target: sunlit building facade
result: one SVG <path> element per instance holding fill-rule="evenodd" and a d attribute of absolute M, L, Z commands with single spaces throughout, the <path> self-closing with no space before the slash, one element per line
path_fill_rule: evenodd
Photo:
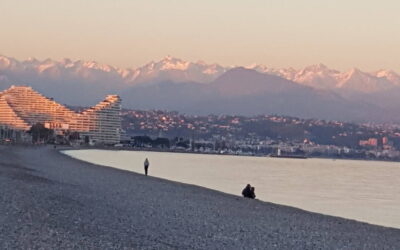
<path fill-rule="evenodd" d="M 46 97 L 35 91 L 31 87 L 19 86 L 13 86 L 8 89 L 0 93 L 0 126 L 5 126 L 14 130 L 27 131 L 36 123 L 42 123 L 48 128 L 54 129 L 59 135 L 68 132 L 78 132 L 80 136 L 95 144 L 115 144 L 120 142 L 121 132 L 121 120 L 120 116 L 121 106 L 121 101 L 118 95 L 109 95 L 102 101 L 95 106 L 78 113 L 56 102 L 52 99 Z"/>

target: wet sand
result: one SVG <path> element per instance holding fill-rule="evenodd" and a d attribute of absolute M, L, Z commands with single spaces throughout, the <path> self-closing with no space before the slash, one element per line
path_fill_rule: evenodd
<path fill-rule="evenodd" d="M 62 248 L 87 249 L 400 249 L 400 230 L 389 228 L 308 212 L 298 209 L 255 200 L 251 200 L 196 186 L 188 185 L 78 161 L 62 154 L 51 147 L 34 147 L 0 146 L 0 249 L 24 249 L 31 248 L 58 249 Z"/>

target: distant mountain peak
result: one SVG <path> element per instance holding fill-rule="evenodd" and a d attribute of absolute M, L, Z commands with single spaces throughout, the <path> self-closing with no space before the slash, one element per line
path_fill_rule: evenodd
<path fill-rule="evenodd" d="M 26 61 L 27 62 L 35 62 L 35 63 L 40 61 L 38 60 L 34 57 L 28 57 Z"/>
<path fill-rule="evenodd" d="M 171 60 L 174 58 L 170 55 L 168 55 L 164 57 L 164 60 Z"/>
<path fill-rule="evenodd" d="M 373 73 L 372 74 L 378 77 L 383 77 L 392 75 L 397 76 L 399 76 L 399 74 L 398 74 L 393 70 L 389 70 L 381 69 Z"/>
<path fill-rule="evenodd" d="M 176 58 L 170 56 L 166 56 L 166 57 L 158 63 L 161 65 L 160 69 L 165 71 L 166 70 L 180 70 L 182 71 L 187 70 L 190 64 L 190 62 L 184 61 L 182 59 Z"/>
<path fill-rule="evenodd" d="M 313 71 L 322 71 L 329 70 L 329 68 L 324 64 L 320 63 L 318 64 L 310 65 L 305 67 L 304 70 Z"/>
<path fill-rule="evenodd" d="M 362 72 L 359 68 L 355 67 L 351 68 L 349 72 L 351 75 L 356 74 L 364 74 L 364 72 Z"/>
<path fill-rule="evenodd" d="M 242 66 L 237 66 L 239 67 L 235 67 L 230 69 L 226 72 L 226 74 L 237 73 L 244 73 L 242 72 L 250 73 L 248 72 L 255 73 L 260 74 L 260 73 L 253 69 L 244 67 Z"/>
<path fill-rule="evenodd" d="M 305 67 L 301 70 L 298 72 L 298 76 L 299 75 L 310 72 L 313 73 L 317 73 L 322 74 L 320 73 L 327 74 L 335 74 L 340 73 L 338 70 L 332 69 L 325 65 L 325 64 L 320 63 L 318 64 L 310 65 Z"/>
<path fill-rule="evenodd" d="M 386 90 L 394 87 L 395 83 L 391 81 L 388 78 L 384 77 L 381 78 L 371 74 L 364 72 L 357 68 L 353 68 L 346 73 L 343 73 L 341 78 L 336 87 L 343 89 L 347 89 L 358 92 L 365 93 L 372 93 Z"/>
<path fill-rule="evenodd" d="M 380 70 L 376 72 L 373 74 L 377 77 L 381 78 L 385 78 L 394 84 L 398 86 L 400 86 L 400 75 L 395 72 L 396 71 L 390 70 Z"/>

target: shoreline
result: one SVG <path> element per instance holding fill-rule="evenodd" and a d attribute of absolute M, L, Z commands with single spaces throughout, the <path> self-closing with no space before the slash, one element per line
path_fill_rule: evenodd
<path fill-rule="evenodd" d="M 41 147 L 2 146 L 0 148 L 0 231 L 0 248 L 118 248 L 128 248 L 143 249 L 153 248 L 174 249 L 218 249 L 247 248 L 266 249 L 277 248 L 341 248 L 396 249 L 400 248 L 400 230 L 309 212 L 299 209 L 256 200 L 250 200 L 202 187 L 146 176 L 128 171 L 83 162 L 58 152 L 64 148 Z"/>
<path fill-rule="evenodd" d="M 250 155 L 242 154 L 244 155 L 238 154 L 219 153 L 205 152 L 200 152 L 180 150 L 165 150 L 154 148 L 137 148 L 123 147 L 101 146 L 76 146 L 78 147 L 70 146 L 63 146 L 59 145 L 60 148 L 64 148 L 66 150 L 70 149 L 73 150 L 77 150 L 88 149 L 86 150 L 95 149 L 100 150 L 123 151 L 131 151 L 148 152 L 171 153 L 197 154 L 211 155 L 230 156 L 252 157 L 271 158 L 286 158 L 284 157 L 272 157 L 269 155 Z M 400 160 L 373 159 L 361 158 L 354 158 L 332 157 L 312 156 L 304 155 L 307 157 L 304 159 L 316 159 L 339 160 L 360 161 L 385 162 L 400 163 Z"/>

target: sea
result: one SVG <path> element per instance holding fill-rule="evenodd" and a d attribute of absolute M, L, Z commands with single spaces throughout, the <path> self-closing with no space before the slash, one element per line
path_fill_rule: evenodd
<path fill-rule="evenodd" d="M 239 196 L 247 183 L 255 187 L 256 198 L 260 200 L 300 208 L 308 211 L 346 218 L 378 225 L 400 228 L 400 163 L 393 162 L 327 159 L 297 159 L 199 154 L 181 153 L 112 150 L 88 150 L 67 150 L 62 153 L 77 159 L 92 163 L 144 174 L 143 164 L 146 157 L 150 160 L 149 175 L 175 181 L 201 186 Z"/>

